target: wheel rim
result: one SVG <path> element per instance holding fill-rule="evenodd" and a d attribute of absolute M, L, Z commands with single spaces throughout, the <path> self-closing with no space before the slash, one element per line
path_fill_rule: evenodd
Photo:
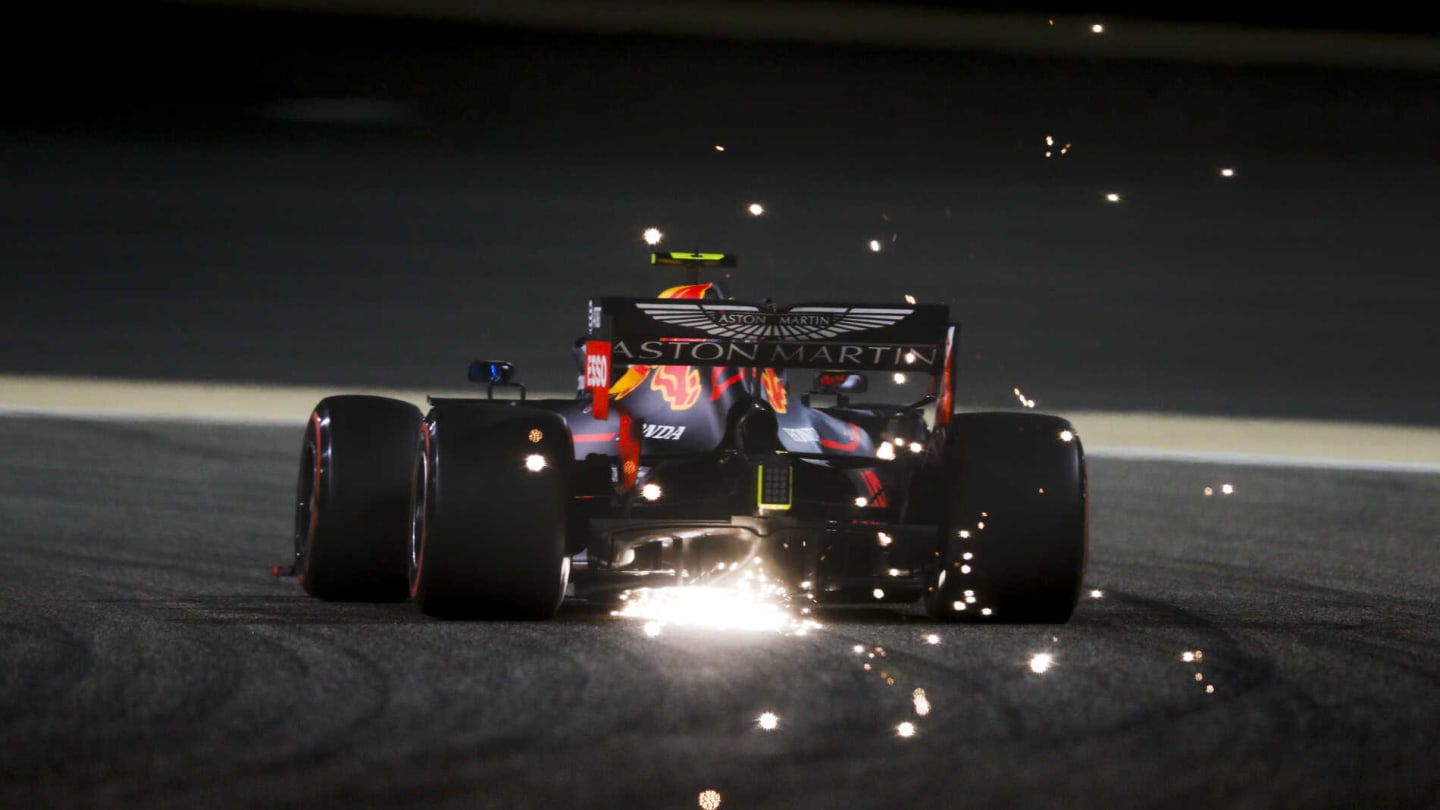
<path fill-rule="evenodd" d="M 568 553 L 562 552 L 562 559 L 560 567 L 560 598 L 563 602 L 566 593 L 571 567 L 571 558 Z"/>
<path fill-rule="evenodd" d="M 422 439 L 416 457 L 415 471 L 412 482 L 411 499 L 411 513 L 409 543 L 409 571 L 412 595 L 418 585 L 427 527 L 430 459 L 429 455 L 428 426 L 422 425 Z"/>

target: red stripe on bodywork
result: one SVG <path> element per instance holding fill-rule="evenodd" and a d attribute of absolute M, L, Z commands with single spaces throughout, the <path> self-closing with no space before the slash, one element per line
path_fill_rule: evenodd
<path fill-rule="evenodd" d="M 822 447 L 837 450 L 843 452 L 853 452 L 858 448 L 860 436 L 858 427 L 851 422 L 848 426 L 850 431 L 851 442 L 845 444 L 822 438 L 820 443 Z"/>
<path fill-rule="evenodd" d="M 954 353 L 956 334 L 956 327 L 952 325 L 947 329 L 944 353 L 943 369 L 938 382 L 938 391 L 930 391 L 938 395 L 936 411 L 934 421 L 937 426 L 949 424 L 951 420 L 954 396 L 955 374 L 955 367 L 956 360 Z"/>
<path fill-rule="evenodd" d="M 712 370 L 712 388 L 711 401 L 717 400 L 722 396 L 723 392 L 733 385 L 742 381 L 746 373 L 743 369 L 738 371 L 732 376 L 726 379 L 721 379 L 721 376 L 724 372 L 723 368 L 717 367 Z"/>
<path fill-rule="evenodd" d="M 633 488 L 638 474 L 641 440 L 641 424 L 632 418 L 628 411 L 622 409 L 620 415 L 618 447 L 618 455 L 620 462 L 620 483 L 623 490 L 627 491 Z"/>
<path fill-rule="evenodd" d="M 871 499 L 869 504 L 874 507 L 884 507 L 886 504 L 886 499 L 883 491 L 883 487 L 876 474 L 873 470 L 861 470 L 860 476 Z"/>
<path fill-rule="evenodd" d="M 573 435 L 573 440 L 577 442 L 606 442 L 614 440 L 617 434 L 614 431 L 609 433 L 577 434 Z"/>

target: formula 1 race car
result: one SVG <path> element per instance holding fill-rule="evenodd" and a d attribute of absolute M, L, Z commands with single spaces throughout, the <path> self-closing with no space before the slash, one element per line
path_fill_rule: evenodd
<path fill-rule="evenodd" d="M 336 600 L 414 600 L 425 613 L 439 616 L 548 618 L 567 596 L 603 601 L 635 588 L 701 583 L 711 574 L 759 559 L 784 591 L 817 604 L 917 602 L 935 619 L 1065 622 L 1077 604 L 1088 553 L 1087 483 L 1082 444 L 1067 420 L 1031 412 L 954 412 L 957 328 L 944 304 L 809 304 L 786 307 L 733 301 L 698 276 L 702 268 L 735 265 L 727 254 L 654 254 L 653 264 L 685 269 L 692 278 L 654 298 L 605 298 L 590 302 L 588 332 L 573 347 L 582 372 L 574 398 L 528 399 L 508 362 L 472 363 L 469 378 L 486 388 L 483 398 L 430 398 L 428 415 L 406 401 L 370 396 L 333 396 L 318 403 L 304 432 L 297 496 L 293 572 L 311 595 Z M 885 386 L 924 383 L 924 393 L 895 404 L 855 401 L 871 387 L 867 372 L 885 372 Z"/>

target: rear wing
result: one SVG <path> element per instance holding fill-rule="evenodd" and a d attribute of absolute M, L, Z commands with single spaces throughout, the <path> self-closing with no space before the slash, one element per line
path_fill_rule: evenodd
<path fill-rule="evenodd" d="M 931 393 L 941 400 L 943 419 L 947 421 L 953 396 L 956 326 L 950 322 L 948 306 L 941 304 L 805 304 L 782 308 L 745 302 L 640 298 L 605 298 L 591 305 L 591 332 L 586 351 L 586 386 L 591 389 L 608 388 L 613 366 L 650 365 L 716 366 L 762 368 L 806 368 L 839 371 L 885 370 L 931 375 Z"/>
<path fill-rule="evenodd" d="M 649 364 L 786 368 L 797 367 L 849 371 L 872 370 L 932 372 L 941 370 L 949 325 L 947 305 L 857 305 L 835 304 L 800 305 L 779 309 L 732 301 L 618 298 L 601 299 L 596 339 L 609 342 L 616 365 Z"/>

